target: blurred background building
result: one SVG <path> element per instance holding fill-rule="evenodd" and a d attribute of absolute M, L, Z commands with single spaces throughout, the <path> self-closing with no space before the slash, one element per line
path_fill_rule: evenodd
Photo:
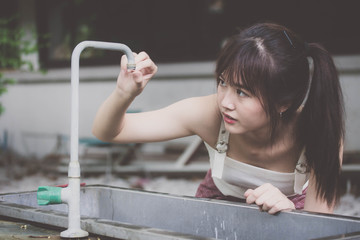
<path fill-rule="evenodd" d="M 59 146 L 59 143 L 70 135 L 70 59 L 73 48 L 82 40 L 97 40 L 127 44 L 135 52 L 146 51 L 159 66 L 159 71 L 142 94 L 131 104 L 131 110 L 144 111 L 160 108 L 183 98 L 215 93 L 216 86 L 213 73 L 217 54 L 224 40 L 238 30 L 260 21 L 271 21 L 283 24 L 297 32 L 308 42 L 320 42 L 332 53 L 339 71 L 345 98 L 347 115 L 346 126 L 347 131 L 345 148 L 346 154 L 360 152 L 360 96 L 360 33 L 358 25 L 360 21 L 356 0 L 281 0 L 277 1 L 259 0 L 183 0 L 179 1 L 159 0 L 70 0 L 66 1 L 52 0 L 1 0 L 1 19 L 13 19 L 1 27 L 5 29 L 20 28 L 26 33 L 22 36 L 34 42 L 38 49 L 29 55 L 19 54 L 33 65 L 35 71 L 31 72 L 24 69 L 15 71 L 2 66 L 2 71 L 7 76 L 15 79 L 16 83 L 8 86 L 8 92 L 2 95 L 0 100 L 7 110 L 0 116 L 0 132 L 2 148 L 11 149 L 25 156 L 31 155 L 40 158 L 58 151 L 66 151 L 67 146 Z M 82 55 L 80 66 L 80 137 L 92 138 L 91 129 L 93 119 L 99 106 L 114 88 L 119 70 L 120 54 L 115 52 L 86 49 Z M 148 151 L 159 151 L 164 147 L 160 144 L 152 144 Z M 185 144 L 192 141 L 192 137 L 178 141 Z"/>

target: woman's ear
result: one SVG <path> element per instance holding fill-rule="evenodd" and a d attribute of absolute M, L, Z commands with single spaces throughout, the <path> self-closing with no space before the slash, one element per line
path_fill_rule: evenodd
<path fill-rule="evenodd" d="M 281 116 L 282 113 L 287 111 L 290 106 L 290 104 L 287 104 L 277 107 L 277 111 Z"/>

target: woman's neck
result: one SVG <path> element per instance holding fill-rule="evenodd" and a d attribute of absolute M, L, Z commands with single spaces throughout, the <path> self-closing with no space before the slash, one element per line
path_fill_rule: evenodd
<path fill-rule="evenodd" d="M 300 156 L 303 147 L 296 141 L 296 137 L 294 131 L 295 122 L 278 127 L 280 128 L 272 142 L 269 132 L 240 134 L 238 135 L 230 134 L 228 156 L 236 160 L 260 167 L 281 172 L 292 172 Z"/>

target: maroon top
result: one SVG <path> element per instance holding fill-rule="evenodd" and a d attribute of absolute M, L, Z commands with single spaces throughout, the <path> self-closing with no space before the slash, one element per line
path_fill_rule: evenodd
<path fill-rule="evenodd" d="M 212 178 L 211 173 L 211 169 L 209 169 L 205 177 L 200 184 L 197 190 L 195 197 L 216 199 L 225 200 L 237 202 L 245 202 L 245 199 L 243 199 L 231 196 L 224 196 L 216 186 Z M 294 203 L 296 209 L 303 209 L 304 207 L 306 193 L 306 189 L 304 189 L 301 195 L 297 195 L 289 197 L 287 198 L 290 200 Z"/>

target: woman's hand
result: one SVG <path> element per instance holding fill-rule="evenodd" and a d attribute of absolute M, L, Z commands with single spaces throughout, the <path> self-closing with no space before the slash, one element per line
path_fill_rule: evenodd
<path fill-rule="evenodd" d="M 254 203 L 258 205 L 261 211 L 265 211 L 270 214 L 274 214 L 280 211 L 287 211 L 295 209 L 294 203 L 287 198 L 279 189 L 268 183 L 266 183 L 255 189 L 248 189 L 244 195 L 248 204 Z"/>
<path fill-rule="evenodd" d="M 134 53 L 135 61 L 136 65 L 136 69 L 132 71 L 127 70 L 127 65 L 128 61 L 126 55 L 123 55 L 121 61 L 121 68 L 120 73 L 117 80 L 117 89 L 120 94 L 124 94 L 130 97 L 135 97 L 140 94 L 146 85 L 148 81 L 152 78 L 157 71 L 157 67 L 154 63 L 150 58 L 147 53 L 141 52 L 138 54 Z"/>

